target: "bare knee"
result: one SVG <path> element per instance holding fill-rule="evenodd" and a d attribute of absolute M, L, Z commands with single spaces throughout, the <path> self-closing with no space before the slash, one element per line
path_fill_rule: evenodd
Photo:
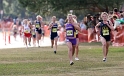
<path fill-rule="evenodd" d="M 72 51 L 74 49 L 71 47 L 70 46 L 69 51 Z"/>
<path fill-rule="evenodd" d="M 55 42 L 55 45 L 57 45 L 57 42 Z"/>
<path fill-rule="evenodd" d="M 103 43 L 102 46 L 105 47 L 107 46 L 106 43 Z"/>

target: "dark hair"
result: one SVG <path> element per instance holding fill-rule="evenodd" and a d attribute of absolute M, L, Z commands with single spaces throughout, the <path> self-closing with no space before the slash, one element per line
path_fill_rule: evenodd
<path fill-rule="evenodd" d="M 121 13 L 123 13 L 123 11 L 118 11 Z"/>
<path fill-rule="evenodd" d="M 120 17 L 124 17 L 123 14 L 120 14 Z"/>
<path fill-rule="evenodd" d="M 89 14 L 88 13 L 86 17 L 88 18 L 91 18 L 91 15 Z"/>
<path fill-rule="evenodd" d="M 117 16 L 113 16 L 114 19 L 117 19 Z"/>
<path fill-rule="evenodd" d="M 93 17 L 89 14 L 85 17 L 87 17 L 87 22 L 91 21 L 91 17 Z"/>
<path fill-rule="evenodd" d="M 115 7 L 113 11 L 115 12 L 118 12 L 118 9 L 116 8 Z"/>

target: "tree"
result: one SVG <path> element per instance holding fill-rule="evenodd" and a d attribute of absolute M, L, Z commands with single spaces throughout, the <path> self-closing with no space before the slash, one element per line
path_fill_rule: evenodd
<path fill-rule="evenodd" d="M 115 7 L 119 8 L 119 6 L 123 1 L 124 3 L 124 0 L 118 0 L 120 1 L 114 0 L 63 0 L 65 1 L 61 0 L 19 0 L 19 1 L 23 6 L 24 7 L 28 8 L 28 10 L 44 14 L 48 12 L 50 11 L 48 10 L 61 11 L 65 13 L 70 10 L 82 10 L 86 9 L 95 11 L 93 10 L 96 9 L 94 10 L 99 9 L 99 11 L 106 11 L 110 10 Z"/>
<path fill-rule="evenodd" d="M 55 10 L 61 10 L 59 9 L 65 10 L 66 10 L 66 11 L 71 9 L 74 10 L 79 10 L 88 9 L 94 11 L 95 8 L 99 9 L 99 11 L 107 11 L 113 9 L 115 7 L 119 8 L 119 4 L 120 6 L 123 2 L 124 4 L 124 0 L 118 0 L 120 1 L 114 0 L 65 0 L 67 1 L 60 0 L 56 0 L 52 1 L 50 0 L 51 2 L 50 3 Z"/>
<path fill-rule="evenodd" d="M 48 19 L 53 15 L 63 16 L 66 17 L 67 13 L 69 13 L 70 10 L 72 10 L 75 12 L 72 12 L 78 16 L 82 17 L 82 12 L 84 17 L 86 11 L 87 13 L 89 12 L 96 13 L 104 11 L 108 12 L 109 11 L 114 9 L 112 8 L 116 8 L 115 7 L 119 9 L 121 4 L 123 4 L 124 2 L 124 0 L 118 0 L 120 1 L 114 0 L 18 0 L 21 5 L 28 10 L 37 14 L 39 14 L 46 18 L 47 19 Z"/>
<path fill-rule="evenodd" d="M 25 18 L 25 17 L 31 17 L 32 15 L 35 16 L 35 13 L 32 12 L 31 11 L 26 10 L 27 9 L 21 6 L 21 4 L 18 2 L 18 0 L 0 0 L 0 9 L 1 9 L 1 6 L 4 11 L 4 16 L 9 16 L 14 18 L 14 17 L 21 17 L 21 18 Z M 8 8 L 8 7 L 10 7 Z M 2 2 L 1 2 L 2 1 Z M 2 6 L 3 6 L 3 7 Z"/>

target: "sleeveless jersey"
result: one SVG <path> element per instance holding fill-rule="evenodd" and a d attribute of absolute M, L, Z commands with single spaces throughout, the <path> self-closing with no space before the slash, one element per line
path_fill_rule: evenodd
<path fill-rule="evenodd" d="M 30 33 L 30 31 L 31 31 L 29 26 L 28 25 L 24 25 L 24 33 Z"/>
<path fill-rule="evenodd" d="M 108 25 L 103 23 L 103 22 L 101 22 L 100 27 L 100 32 L 101 36 L 110 36 L 110 33 L 111 29 L 107 26 Z"/>
<path fill-rule="evenodd" d="M 66 24 L 65 28 L 66 30 L 66 38 L 76 38 L 76 31 L 73 25 L 71 24 Z"/>
<path fill-rule="evenodd" d="M 40 21 L 36 21 L 36 22 L 35 26 L 37 30 L 38 29 L 42 26 L 41 25 Z"/>
<path fill-rule="evenodd" d="M 57 34 L 57 30 L 58 26 L 56 22 L 55 25 L 54 23 L 51 29 L 51 34 Z"/>

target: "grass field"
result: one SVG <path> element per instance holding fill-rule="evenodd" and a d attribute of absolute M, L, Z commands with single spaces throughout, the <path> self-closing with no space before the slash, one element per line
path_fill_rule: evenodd
<path fill-rule="evenodd" d="M 75 64 L 72 66 L 69 65 L 69 60 L 67 52 L 67 46 L 63 45 L 58 47 L 58 50 L 56 55 L 54 54 L 52 49 L 50 47 L 32 48 L 27 49 L 23 48 L 17 49 L 0 49 L 0 76 L 124 76 L 124 47 L 112 47 L 111 45 L 109 52 L 107 62 L 103 62 L 102 59 L 103 57 L 101 49 L 101 44 L 99 43 L 93 43 L 89 44 L 87 43 L 83 43 L 81 44 L 80 45 L 80 49 L 79 56 L 80 60 L 78 61 L 74 61 Z"/>

